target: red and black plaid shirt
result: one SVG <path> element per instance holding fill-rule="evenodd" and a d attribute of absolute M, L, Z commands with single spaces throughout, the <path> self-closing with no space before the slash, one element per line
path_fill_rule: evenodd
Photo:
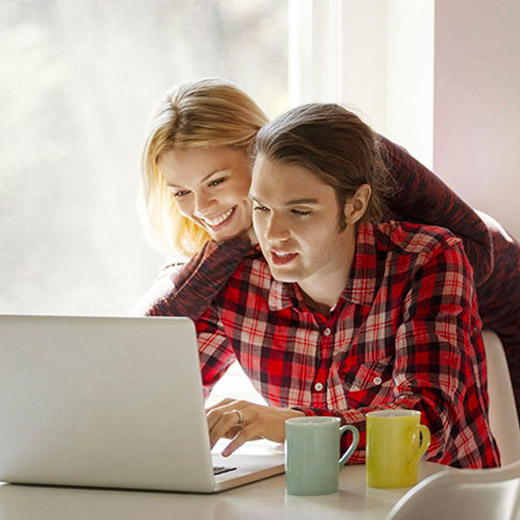
<path fill-rule="evenodd" d="M 417 409 L 423 412 L 422 422 L 429 426 L 433 437 L 427 459 L 444 464 L 469 468 L 491 467 L 499 464 L 498 451 L 489 430 L 485 361 L 471 268 L 459 240 L 444 229 L 392 222 L 376 225 L 363 223 L 358 231 L 355 257 L 348 282 L 339 301 L 328 318 L 312 311 L 307 306 L 297 285 L 273 280 L 268 266 L 258 249 L 249 252 L 223 289 L 197 323 L 203 382 L 209 389 L 236 358 L 250 379 L 269 404 L 276 407 L 295 407 L 310 415 L 336 415 L 347 423 L 356 425 L 362 433 L 360 445 L 350 462 L 363 462 L 365 446 L 365 414 L 371 410 L 396 407 Z"/>
<path fill-rule="evenodd" d="M 489 217 L 482 218 L 434 174 L 411 156 L 402 148 L 381 136 L 383 157 L 397 184 L 399 190 L 386 202 L 396 220 L 406 221 L 445 227 L 462 239 L 465 251 L 473 267 L 478 296 L 479 311 L 484 327 L 493 330 L 499 335 L 504 347 L 512 379 L 517 407 L 520 416 L 520 294 L 520 245 L 510 237 Z M 211 241 L 181 269 L 166 268 L 134 310 L 140 314 L 163 315 L 186 315 L 195 320 L 199 318 L 233 273 L 251 246 L 240 238 L 227 242 L 215 243 Z"/>

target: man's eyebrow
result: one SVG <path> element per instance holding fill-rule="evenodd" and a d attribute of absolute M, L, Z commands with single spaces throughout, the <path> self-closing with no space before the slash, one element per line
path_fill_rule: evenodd
<path fill-rule="evenodd" d="M 295 199 L 288 201 L 285 205 L 289 206 L 290 205 L 311 204 L 319 204 L 319 200 L 315 198 L 303 198 L 299 199 Z"/>
<path fill-rule="evenodd" d="M 319 200 L 315 198 L 303 198 L 299 199 L 293 199 L 288 201 L 283 205 L 288 206 L 307 204 L 314 205 L 319 205 L 321 204 Z M 258 203 L 262 202 L 258 199 L 257 199 L 255 195 L 249 193 L 249 198 L 253 201 Z"/>

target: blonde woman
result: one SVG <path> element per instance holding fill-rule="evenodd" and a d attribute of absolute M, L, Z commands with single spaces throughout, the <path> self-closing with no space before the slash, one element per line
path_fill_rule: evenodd
<path fill-rule="evenodd" d="M 227 282 L 245 256 L 256 252 L 256 238 L 251 226 L 251 204 L 248 197 L 256 133 L 267 121 L 267 117 L 254 101 L 235 85 L 221 79 L 204 79 L 180 85 L 164 96 L 153 118 L 143 155 L 143 219 L 150 241 L 167 252 L 190 259 L 184 266 L 168 265 L 135 310 L 142 315 L 186 315 L 196 321 Z M 461 238 L 473 268 L 478 289 L 479 307 L 484 326 L 499 333 L 506 350 L 515 389 L 517 405 L 520 409 L 520 303 L 520 248 L 492 219 L 485 221 L 431 172 L 401 148 L 379 135 L 383 158 L 397 185 L 386 203 L 393 219 L 447 227 Z"/>
<path fill-rule="evenodd" d="M 175 257 L 193 258 L 180 270 L 176 264 L 167 264 L 149 292 L 134 309 L 137 313 L 161 315 L 186 315 L 196 320 L 225 283 L 242 257 L 256 241 L 252 230 L 251 205 L 248 196 L 255 139 L 258 131 L 269 119 L 252 99 L 235 85 L 219 79 L 210 78 L 183 84 L 166 93 L 158 106 L 152 121 L 144 149 L 142 163 L 142 199 L 141 214 L 148 239 L 154 247 Z M 165 176 L 175 171 L 182 177 L 177 182 L 185 185 L 183 189 L 176 190 L 168 187 Z M 202 296 L 194 299 L 185 298 L 188 294 Z M 207 265 L 208 259 L 217 260 L 216 264 Z"/>

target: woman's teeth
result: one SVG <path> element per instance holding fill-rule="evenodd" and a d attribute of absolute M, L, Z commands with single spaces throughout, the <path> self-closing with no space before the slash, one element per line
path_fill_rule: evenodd
<path fill-rule="evenodd" d="M 215 227 L 221 224 L 229 218 L 233 213 L 235 208 L 231 208 L 220 216 L 214 219 L 209 219 L 205 218 L 204 221 L 212 227 Z"/>

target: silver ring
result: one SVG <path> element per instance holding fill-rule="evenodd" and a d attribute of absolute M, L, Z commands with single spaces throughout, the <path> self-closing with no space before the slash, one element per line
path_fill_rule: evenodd
<path fill-rule="evenodd" d="M 241 411 L 237 409 L 233 409 L 232 412 L 236 413 L 238 416 L 238 425 L 242 425 L 243 423 L 243 415 Z"/>

